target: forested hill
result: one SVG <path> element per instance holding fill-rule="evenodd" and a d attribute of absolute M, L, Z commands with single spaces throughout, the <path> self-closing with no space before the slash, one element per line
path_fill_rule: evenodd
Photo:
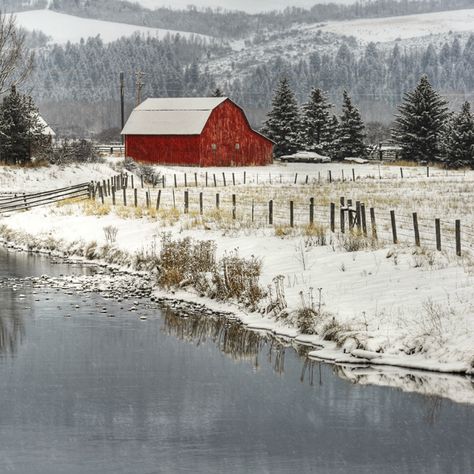
<path fill-rule="evenodd" d="M 474 34 L 464 44 L 457 38 L 438 47 L 431 45 L 415 51 L 406 51 L 396 46 L 390 51 L 381 50 L 371 42 L 361 56 L 356 56 L 344 42 L 334 53 L 314 54 L 295 65 L 282 59 L 277 59 L 250 69 L 245 79 L 226 82 L 211 75 L 206 69 L 205 62 L 226 52 L 222 48 L 212 47 L 196 39 L 170 38 L 162 40 L 137 36 L 105 44 L 98 37 L 75 45 L 55 46 L 51 51 L 46 50 L 37 55 L 37 66 L 28 86 L 32 91 L 34 97 L 46 111 L 53 125 L 99 130 L 117 125 L 119 92 L 118 79 L 120 71 L 125 71 L 127 103 L 129 111 L 133 104 L 135 92 L 135 71 L 144 71 L 143 97 L 190 96 L 208 96 L 217 85 L 229 96 L 246 108 L 254 125 L 258 126 L 270 106 L 274 88 L 281 77 L 287 77 L 300 102 L 305 101 L 312 87 L 317 86 L 327 90 L 334 104 L 339 102 L 343 90 L 347 89 L 360 106 L 365 119 L 390 122 L 395 106 L 400 102 L 404 92 L 414 87 L 422 74 L 426 73 L 436 88 L 449 97 L 455 106 L 467 99 L 472 100 L 474 88 Z"/>
<path fill-rule="evenodd" d="M 43 8 L 49 8 L 55 11 L 89 18 L 161 28 L 199 33 L 227 39 L 238 39 L 267 30 L 281 31 L 296 23 L 307 24 L 330 20 L 349 20 L 361 18 L 373 18 L 424 13 L 465 8 L 471 8 L 474 0 L 363 0 L 347 5 L 333 4 L 328 0 L 327 4 L 316 4 L 310 9 L 292 7 L 284 10 L 258 14 L 248 14 L 244 12 L 205 8 L 200 9 L 192 6 L 185 10 L 176 10 L 167 8 L 147 9 L 136 3 L 118 0 L 51 0 L 1 0 L 3 11 L 19 11 Z"/>

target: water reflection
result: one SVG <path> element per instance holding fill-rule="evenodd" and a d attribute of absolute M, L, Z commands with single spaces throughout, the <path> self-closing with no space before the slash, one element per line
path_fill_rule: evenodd
<path fill-rule="evenodd" d="M 18 307 L 18 299 L 24 297 L 17 297 L 16 293 L 12 291 L 5 291 L 0 288 L 0 302 L 1 306 L 0 311 L 0 355 L 5 354 L 14 354 L 23 340 L 26 334 L 24 321 L 21 313 Z"/>
<path fill-rule="evenodd" d="M 163 331 L 168 335 L 172 335 L 178 339 L 193 343 L 199 346 L 206 342 L 210 342 L 216 345 L 222 353 L 236 361 L 247 361 L 251 363 L 254 369 L 258 370 L 260 366 L 259 356 L 266 347 L 266 357 L 268 362 L 276 373 L 283 374 L 284 370 L 285 355 L 286 347 L 273 338 L 267 335 L 246 329 L 243 325 L 236 322 L 232 322 L 222 317 L 191 315 L 182 316 L 172 310 L 166 309 L 163 316 Z"/>

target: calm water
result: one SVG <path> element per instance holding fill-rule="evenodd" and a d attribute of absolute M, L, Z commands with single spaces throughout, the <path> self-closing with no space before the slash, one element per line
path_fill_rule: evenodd
<path fill-rule="evenodd" d="M 83 473 L 301 473 L 474 473 L 474 407 L 386 388 L 352 384 L 334 375 L 332 367 L 324 364 L 304 365 L 304 359 L 291 348 L 284 349 L 242 329 L 216 320 L 184 319 L 168 312 L 161 315 L 155 308 L 139 312 L 149 317 L 145 322 L 114 302 L 95 295 L 67 295 L 60 291 L 8 286 L 0 289 L 0 473 Z M 80 267 L 50 264 L 48 260 L 0 251 L 0 278 L 88 272 Z M 110 318 L 100 312 L 105 305 L 116 317 Z"/>

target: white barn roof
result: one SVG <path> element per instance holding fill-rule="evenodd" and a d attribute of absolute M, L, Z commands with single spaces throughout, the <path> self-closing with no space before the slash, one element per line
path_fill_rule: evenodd
<path fill-rule="evenodd" d="M 227 99 L 226 97 L 211 97 L 209 98 L 155 98 L 147 99 L 133 110 L 122 132 L 122 135 L 199 135 L 202 131 L 207 122 L 212 111 L 219 105 Z"/>

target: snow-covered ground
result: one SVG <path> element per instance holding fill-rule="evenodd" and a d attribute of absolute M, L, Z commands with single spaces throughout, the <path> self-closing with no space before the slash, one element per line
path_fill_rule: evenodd
<path fill-rule="evenodd" d="M 50 37 L 52 42 L 62 44 L 69 42 L 75 43 L 79 42 L 81 38 L 85 39 L 99 35 L 104 42 L 111 42 L 125 36 L 131 36 L 136 33 L 153 37 L 162 38 L 168 35 L 174 35 L 178 33 L 183 37 L 197 36 L 204 38 L 209 38 L 204 35 L 172 30 L 153 28 L 142 26 L 84 18 L 60 13 L 48 10 L 35 10 L 15 13 L 17 25 L 29 31 L 41 31 L 45 34 Z"/>
<path fill-rule="evenodd" d="M 363 42 L 391 42 L 399 39 L 404 40 L 411 38 L 451 33 L 474 32 L 474 9 L 464 9 L 431 13 L 381 18 L 353 20 L 349 21 L 331 21 L 316 25 L 303 27 L 312 30 L 320 30 L 340 35 L 353 36 Z"/>
<path fill-rule="evenodd" d="M 310 354 L 343 363 L 369 363 L 373 365 L 392 365 L 445 372 L 472 373 L 474 364 L 474 268 L 470 257 L 456 257 L 453 251 L 435 252 L 425 248 L 415 251 L 413 245 L 392 245 L 386 242 L 372 248 L 347 251 L 343 236 L 336 233 L 327 237 L 327 245 L 320 245 L 301 228 L 284 236 L 268 226 L 246 226 L 218 220 L 215 213 L 206 213 L 202 219 L 196 212 L 186 215 L 178 210 L 171 212 L 172 203 L 162 200 L 160 213 L 149 212 L 140 205 L 139 212 L 124 212 L 123 206 L 98 208 L 97 212 L 81 203 L 38 209 L 0 218 L 3 236 L 21 245 L 40 246 L 44 244 L 71 253 L 94 242 L 104 252 L 108 251 L 104 227 L 113 226 L 118 230 L 115 245 L 127 255 L 145 254 L 159 248 L 161 232 L 168 232 L 177 239 L 189 236 L 195 239 L 216 241 L 218 257 L 237 249 L 241 257 L 256 256 L 262 260 L 261 286 L 275 291 L 274 277 L 280 275 L 290 317 L 276 321 L 271 314 L 251 313 L 230 303 L 241 319 L 252 328 L 272 331 L 286 337 L 296 337 L 298 341 L 324 345 L 324 349 Z M 20 188 L 22 183 L 30 189 L 46 189 L 71 182 L 76 175 L 78 181 L 111 177 L 117 172 L 104 164 L 63 170 L 54 167 L 21 171 L 15 174 L 0 168 L 0 192 Z M 332 342 L 321 341 L 319 336 L 301 335 L 295 327 L 293 315 L 312 299 L 320 306 L 325 319 L 315 324 L 318 330 L 333 319 L 351 335 L 340 349 Z M 404 181 L 423 194 L 426 190 L 421 186 L 424 169 L 412 169 L 419 177 Z M 200 298 L 191 288 L 176 290 L 175 297 L 195 301 Z M 308 165 L 298 165 L 294 168 L 277 166 L 265 168 L 265 174 L 285 169 L 294 176 L 295 168 L 302 174 Z M 222 308 L 222 304 L 203 297 L 208 306 Z M 474 401 L 473 393 L 463 393 L 462 401 Z M 279 186 L 259 184 L 262 193 Z M 374 182 L 373 178 L 361 178 L 355 183 Z M 171 180 L 177 169 L 171 168 L 166 171 Z M 159 190 L 151 188 L 154 203 Z M 386 184 L 400 180 L 386 178 Z M 134 195 L 129 191 L 129 207 Z M 163 295 L 168 293 L 157 288 L 157 293 Z M 269 301 L 265 299 L 260 306 L 265 307 Z M 441 186 L 434 179 L 431 186 Z M 139 192 L 141 204 L 144 190 Z M 474 179 L 474 172 L 467 176 Z"/>

